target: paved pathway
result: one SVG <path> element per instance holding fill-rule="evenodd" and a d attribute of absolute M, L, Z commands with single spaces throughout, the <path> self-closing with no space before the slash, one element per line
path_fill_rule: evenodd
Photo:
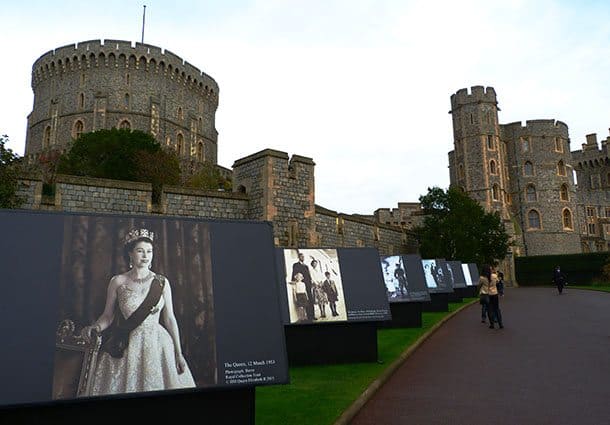
<path fill-rule="evenodd" d="M 426 424 L 511 425 L 547 424 L 552 425 L 610 425 L 610 294 L 591 291 L 572 289 L 568 287 L 561 296 L 552 288 L 508 288 L 504 297 L 500 299 L 505 328 L 492 330 L 480 322 L 480 305 L 466 308 L 445 324 L 416 350 L 387 382 L 360 411 L 349 424 L 356 425 Z"/>

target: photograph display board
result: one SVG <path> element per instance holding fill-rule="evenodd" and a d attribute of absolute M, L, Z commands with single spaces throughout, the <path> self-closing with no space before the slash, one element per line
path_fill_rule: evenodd
<path fill-rule="evenodd" d="M 0 406 L 90 397 L 131 395 L 164 391 L 242 387 L 288 383 L 288 364 L 277 287 L 268 283 L 278 279 L 271 224 L 263 222 L 217 221 L 169 217 L 54 213 L 0 210 L 0 260 L 3 282 L 9 282 L 0 301 L 0 322 L 12 323 L 11 332 L 3 331 L 5 349 L 0 351 Z"/>
<path fill-rule="evenodd" d="M 461 261 L 446 261 L 451 280 L 453 289 L 462 288 L 466 288 L 467 286 L 466 278 L 463 271 Z"/>
<path fill-rule="evenodd" d="M 280 281 L 280 291 L 284 291 L 284 296 L 280 298 L 282 302 L 282 311 L 285 324 L 303 324 L 354 321 L 381 321 L 390 319 L 390 311 L 381 270 L 378 251 L 372 248 L 329 248 L 287 249 L 277 248 L 278 263 L 282 265 L 283 277 Z"/>
<path fill-rule="evenodd" d="M 465 277 L 466 285 L 469 286 L 474 286 L 475 284 L 473 281 L 471 274 L 470 267 L 469 269 L 469 264 L 462 263 L 461 265 L 464 277 Z"/>
<path fill-rule="evenodd" d="M 425 279 L 428 289 L 431 294 L 438 293 L 449 293 L 453 292 L 449 273 L 445 259 L 422 259 L 422 264 L 424 271 Z"/>
<path fill-rule="evenodd" d="M 471 281 L 473 286 L 477 286 L 478 284 L 480 274 L 479 273 L 478 266 L 474 263 L 467 263 L 470 274 Z"/>
<path fill-rule="evenodd" d="M 422 302 L 429 301 L 430 297 L 427 286 L 422 265 L 422 258 L 418 255 L 413 254 L 409 255 L 382 256 L 380 260 L 384 278 L 388 299 L 390 303 L 397 302 Z"/>

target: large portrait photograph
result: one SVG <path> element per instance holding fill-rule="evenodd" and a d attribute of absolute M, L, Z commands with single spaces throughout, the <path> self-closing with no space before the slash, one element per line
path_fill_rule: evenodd
<path fill-rule="evenodd" d="M 343 284 L 338 255 L 336 249 L 284 249 L 285 280 L 290 323 L 315 323 L 345 321 L 348 319 L 346 308 Z"/>
<path fill-rule="evenodd" d="M 429 289 L 437 289 L 439 285 L 438 286 L 439 271 L 439 267 L 438 267 L 435 259 L 422 259 L 422 264 L 424 271 L 425 278 L 426 284 Z"/>
<path fill-rule="evenodd" d="M 383 272 L 384 281 L 386 288 L 389 301 L 405 300 L 409 298 L 408 285 L 408 280 L 405 266 L 402 257 L 398 255 L 392 256 L 381 257 L 381 264 Z"/>
<path fill-rule="evenodd" d="M 65 216 L 63 220 L 63 244 L 61 257 L 60 292 L 53 379 L 53 399 L 57 399 L 169 390 L 211 386 L 217 383 L 216 339 L 209 227 L 207 223 L 187 220 L 101 216 Z"/>

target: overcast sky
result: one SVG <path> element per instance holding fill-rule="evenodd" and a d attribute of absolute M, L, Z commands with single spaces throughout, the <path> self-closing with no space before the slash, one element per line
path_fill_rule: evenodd
<path fill-rule="evenodd" d="M 500 123 L 538 119 L 558 119 L 569 125 L 572 150 L 580 149 L 586 134 L 597 133 L 600 140 L 607 138 L 610 125 L 610 1 L 512 1 L 302 0 L 114 1 L 0 1 L 2 62 L 0 69 L 0 133 L 10 136 L 9 146 L 21 156 L 24 151 L 27 117 L 32 108 L 31 65 L 44 52 L 64 45 L 92 39 L 118 39 L 141 42 L 143 4 L 146 8 L 145 42 L 172 51 L 213 77 L 220 86 L 217 120 L 219 164 L 230 168 L 235 160 L 267 148 L 314 158 L 316 165 L 316 204 L 341 212 L 370 214 L 379 207 L 396 207 L 398 202 L 414 202 L 432 186 L 449 187 L 447 152 L 453 149 L 449 96 L 462 88 L 478 85 L 495 87 L 500 109 Z"/>

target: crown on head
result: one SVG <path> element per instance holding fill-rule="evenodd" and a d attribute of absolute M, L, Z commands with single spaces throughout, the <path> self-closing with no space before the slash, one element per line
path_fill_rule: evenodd
<path fill-rule="evenodd" d="M 124 243 L 125 245 L 130 243 L 140 238 L 147 238 L 151 240 L 152 242 L 154 239 L 154 232 L 147 230 L 149 229 L 142 228 L 140 229 L 134 229 L 127 233 L 127 234 L 124 239 Z"/>

